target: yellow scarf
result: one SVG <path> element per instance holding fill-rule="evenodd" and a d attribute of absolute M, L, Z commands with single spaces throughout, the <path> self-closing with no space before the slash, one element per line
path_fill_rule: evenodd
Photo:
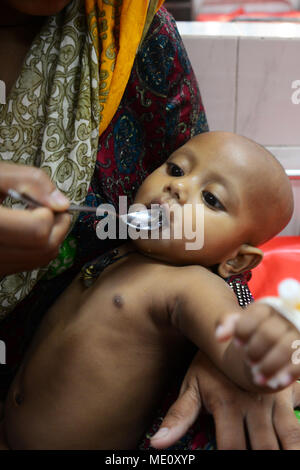
<path fill-rule="evenodd" d="M 145 29 L 149 26 L 147 19 L 152 20 L 154 14 L 163 4 L 164 0 L 85 0 L 88 23 L 89 30 L 94 43 L 94 47 L 97 52 L 100 71 L 99 76 L 100 122 L 99 135 L 103 133 L 111 121 L 119 105 L 129 78 L 137 51 L 145 32 Z"/>

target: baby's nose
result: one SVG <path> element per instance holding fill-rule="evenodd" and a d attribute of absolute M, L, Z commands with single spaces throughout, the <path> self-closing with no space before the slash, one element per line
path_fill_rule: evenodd
<path fill-rule="evenodd" d="M 188 199 L 188 191 L 185 183 L 183 182 L 175 181 L 177 182 L 171 182 L 168 186 L 167 190 L 168 190 L 170 194 L 178 203 L 183 204 L 187 203 Z"/>

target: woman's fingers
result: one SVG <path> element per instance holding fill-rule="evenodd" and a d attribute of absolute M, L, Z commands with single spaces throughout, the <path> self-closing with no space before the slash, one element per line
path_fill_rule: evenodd
<path fill-rule="evenodd" d="M 69 201 L 63 194 L 58 191 L 45 172 L 37 168 L 1 162 L 0 167 L 0 200 L 4 199 L 7 194 L 8 189 L 14 189 L 20 193 L 24 193 L 39 202 L 43 207 L 30 210 L 14 210 L 0 205 L 0 277 L 13 273 L 31 270 L 38 267 L 46 265 L 57 255 L 59 247 L 67 233 L 70 223 L 70 216 L 64 212 L 69 208 Z"/>
<path fill-rule="evenodd" d="M 253 397 L 254 406 L 249 411 L 246 416 L 246 424 L 251 445 L 251 450 L 279 450 L 279 443 L 274 429 L 272 413 L 272 406 L 273 398 L 268 395 L 258 395 Z"/>
<path fill-rule="evenodd" d="M 46 206 L 50 208 L 54 211 L 66 211 L 69 205 L 69 201 L 55 186 L 44 171 L 38 168 L 2 162 L 0 164 L 0 197 L 3 200 L 7 194 L 8 189 L 12 188 L 19 192 L 24 193 Z"/>
<path fill-rule="evenodd" d="M 45 211 L 51 214 L 44 230 L 40 232 L 36 231 L 27 225 L 28 230 L 24 230 L 23 233 L 19 233 L 19 238 L 15 239 L 15 233 L 6 241 L 11 240 L 11 246 L 0 243 L 0 276 L 6 275 L 18 272 L 27 271 L 46 265 L 57 256 L 60 245 L 64 239 L 69 228 L 71 217 L 67 214 L 58 214 L 54 216 L 49 209 L 37 209 L 32 212 L 40 212 Z M 37 220 L 43 220 L 45 214 L 39 214 L 42 216 L 33 218 L 34 223 Z M 48 223 L 52 220 L 52 224 Z M 49 214 L 46 214 L 47 219 Z"/>
<path fill-rule="evenodd" d="M 11 210 L 0 206 L 0 247 L 15 247 L 16 249 L 27 248 L 44 249 L 56 245 L 60 242 L 67 230 L 70 223 L 70 216 L 67 214 L 59 214 L 55 215 L 50 209 L 44 208 L 39 208 L 31 211 L 15 210 Z"/>
<path fill-rule="evenodd" d="M 62 214 L 57 214 L 55 217 L 55 222 L 52 228 L 48 241 L 48 246 L 50 250 L 56 250 L 63 241 L 64 240 L 70 225 L 71 221 L 71 216 L 68 214 L 64 213 Z"/>
<path fill-rule="evenodd" d="M 294 410 L 290 408 L 286 408 L 285 410 L 281 409 L 279 410 L 278 417 L 281 421 L 280 426 L 275 424 L 279 440 L 281 444 L 282 449 L 287 450 L 300 450 L 300 425 L 295 415 Z"/>
<path fill-rule="evenodd" d="M 297 419 L 294 412 L 294 407 L 300 404 L 300 384 L 295 384 L 275 395 L 277 396 L 275 403 L 273 413 L 273 421 L 281 446 L 285 450 L 300 450 L 300 424 Z"/>
<path fill-rule="evenodd" d="M 17 249 L 26 248 L 31 248 L 40 249 L 51 247 L 58 244 L 64 236 L 70 224 L 71 219 L 69 214 L 54 214 L 50 209 L 44 208 L 35 209 L 31 211 L 15 210 L 8 209 L 4 207 L 0 207 L 0 246 L 2 248 L 11 246 Z"/>
<path fill-rule="evenodd" d="M 300 383 L 296 382 L 290 387 L 292 395 L 292 397 L 294 408 L 300 407 Z M 300 427 L 300 424 L 299 425 Z"/>
<path fill-rule="evenodd" d="M 16 248 L 27 247 L 43 248 L 47 244 L 54 222 L 55 215 L 50 209 L 44 208 L 39 208 L 31 211 L 23 210 L 12 210 L 4 207 L 0 207 L 0 244 L 2 247 L 7 246 L 15 246 Z"/>
<path fill-rule="evenodd" d="M 168 411 L 168 412 L 162 423 L 158 432 L 151 438 L 151 445 L 158 449 L 166 448 L 176 443 L 187 431 L 197 418 L 201 409 L 201 399 L 197 385 L 196 386 L 192 385 L 188 385 L 187 387 Z"/>
<path fill-rule="evenodd" d="M 213 415 L 215 424 L 217 449 L 220 450 L 246 450 L 246 443 L 243 416 L 240 409 L 235 406 L 233 402 L 226 403 L 226 399 L 224 402 L 217 400 L 215 405 L 210 410 Z"/>

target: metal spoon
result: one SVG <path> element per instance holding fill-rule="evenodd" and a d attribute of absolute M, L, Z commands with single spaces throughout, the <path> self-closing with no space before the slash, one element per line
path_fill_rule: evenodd
<path fill-rule="evenodd" d="M 159 206 L 160 207 L 144 210 L 146 211 L 136 211 L 120 215 L 112 211 L 106 210 L 104 212 L 119 218 L 125 224 L 136 229 L 143 230 L 156 230 L 162 226 L 165 214 L 163 208 Z M 13 189 L 8 189 L 7 194 L 13 199 L 30 205 L 34 207 L 41 207 L 44 206 L 26 194 L 20 193 Z M 66 212 L 89 212 L 96 213 L 98 208 L 89 206 L 70 204 L 70 205 Z"/>

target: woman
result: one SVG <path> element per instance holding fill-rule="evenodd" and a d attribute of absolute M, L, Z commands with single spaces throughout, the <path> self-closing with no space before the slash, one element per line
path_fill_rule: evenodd
<path fill-rule="evenodd" d="M 0 192 L 3 198 L 10 187 L 24 191 L 44 204 L 46 208 L 15 212 L 10 209 L 16 204 L 7 197 L 0 209 L 0 243 L 1 277 L 0 286 L 1 338 L 7 345 L 7 366 L 1 369 L 3 397 L 36 327 L 42 315 L 72 279 L 85 261 L 111 248 L 111 244 L 98 241 L 95 231 L 96 218 L 83 214 L 77 219 L 64 213 L 69 202 L 97 206 L 103 202 L 117 203 L 119 195 L 127 196 L 130 204 L 141 181 L 173 151 L 194 134 L 207 130 L 207 123 L 195 79 L 174 22 L 161 6 L 162 1 L 118 0 L 105 1 L 99 0 L 54 0 L 43 2 L 36 0 L 5 0 L 2 5 L 0 36 L 0 63 L 7 65 L 1 68 L 0 79 L 7 84 L 7 102 L 0 109 Z M 214 370 L 216 386 L 209 394 L 212 403 L 217 389 L 224 392 L 229 389 L 236 400 L 242 393 Z M 201 372 L 201 377 L 210 377 L 204 363 L 199 364 L 200 352 L 187 376 L 188 384 Z M 198 414 L 199 406 L 194 399 L 195 407 L 189 407 L 188 422 L 182 418 L 175 434 L 177 439 Z M 291 410 L 296 401 L 286 395 L 285 403 Z M 275 427 L 269 426 L 268 432 L 274 446 Z M 243 410 L 251 409 L 251 398 L 243 401 Z M 236 427 L 242 427 L 243 417 L 241 413 L 236 419 Z M 215 415 L 217 427 L 224 423 L 224 417 Z M 270 416 L 270 405 L 263 407 L 263 416 Z M 283 422 L 295 426 L 290 414 Z M 171 409 L 171 413 L 182 406 L 182 399 Z M 161 445 L 168 445 L 175 441 L 170 436 Z M 229 413 L 235 407 L 226 403 L 224 409 Z M 201 394 L 208 390 L 206 384 L 200 385 Z M 261 425 L 258 419 L 251 428 Z M 279 402 L 277 394 L 272 402 Z M 298 433 L 296 445 L 300 443 Z M 283 429 L 282 420 L 278 426 Z"/>

